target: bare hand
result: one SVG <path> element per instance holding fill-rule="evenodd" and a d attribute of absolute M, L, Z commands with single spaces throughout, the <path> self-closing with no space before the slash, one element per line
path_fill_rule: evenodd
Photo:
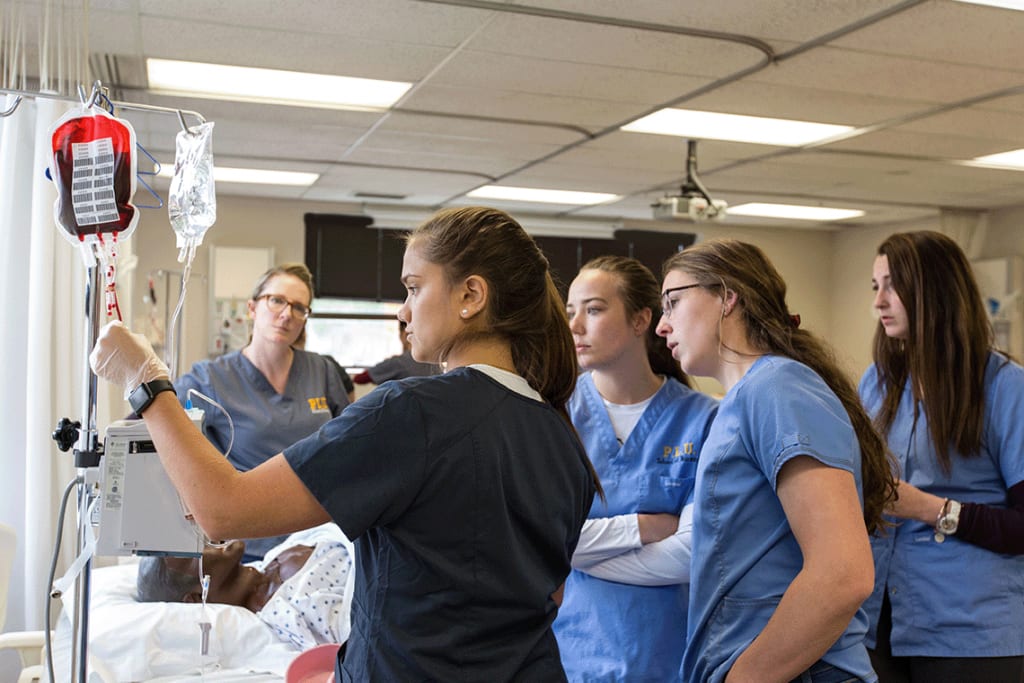
<path fill-rule="evenodd" d="M 125 397 L 141 384 L 155 380 L 169 378 L 169 369 L 156 355 L 147 339 L 142 335 L 132 333 L 119 321 L 114 321 L 105 326 L 100 332 L 96 344 L 89 357 L 91 367 L 96 375 L 115 385 L 123 388 Z"/>
<path fill-rule="evenodd" d="M 679 522 L 679 516 L 666 513 L 649 514 L 642 513 L 637 514 L 641 543 L 646 544 L 662 540 L 674 534 L 678 530 Z"/>

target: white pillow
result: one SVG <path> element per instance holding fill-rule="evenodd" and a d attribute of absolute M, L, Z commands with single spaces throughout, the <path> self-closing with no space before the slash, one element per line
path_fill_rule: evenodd
<path fill-rule="evenodd" d="M 283 677 L 288 665 L 300 650 L 278 639 L 267 625 L 247 608 L 221 604 L 143 603 L 135 601 L 137 565 L 127 564 L 96 569 L 92 571 L 89 625 L 89 656 L 121 681 L 140 681 L 156 677 L 197 674 L 202 670 L 208 673 L 228 669 L 270 673 Z M 71 637 L 66 605 L 59 622 L 54 646 L 56 671 L 68 670 Z M 201 621 L 211 622 L 208 653 L 207 657 L 201 657 Z"/>

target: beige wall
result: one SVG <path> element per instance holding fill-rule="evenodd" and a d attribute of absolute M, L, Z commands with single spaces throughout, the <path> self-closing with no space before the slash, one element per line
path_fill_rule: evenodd
<path fill-rule="evenodd" d="M 979 258 L 995 258 L 1012 255 L 1024 255 L 1024 206 L 990 213 L 989 217 L 987 238 Z"/>

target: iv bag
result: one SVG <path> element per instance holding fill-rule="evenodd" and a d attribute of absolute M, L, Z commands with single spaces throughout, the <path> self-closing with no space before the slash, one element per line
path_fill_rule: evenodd
<path fill-rule="evenodd" d="M 177 238 L 177 245 L 180 251 L 179 261 L 183 261 L 186 253 L 194 251 L 201 243 L 206 232 L 216 220 L 216 199 L 213 172 L 212 137 L 214 122 L 207 122 L 188 131 L 180 131 L 176 137 L 176 153 L 174 171 L 168 194 L 168 211 L 171 224 Z"/>
<path fill-rule="evenodd" d="M 131 235 L 138 221 L 139 211 L 131 202 L 136 186 L 136 134 L 129 122 L 115 117 L 100 109 L 81 107 L 68 112 L 50 129 L 52 150 L 50 173 L 59 193 L 54 205 L 54 217 L 65 238 L 75 245 L 101 240 L 103 233 L 119 233 L 122 239 Z"/>

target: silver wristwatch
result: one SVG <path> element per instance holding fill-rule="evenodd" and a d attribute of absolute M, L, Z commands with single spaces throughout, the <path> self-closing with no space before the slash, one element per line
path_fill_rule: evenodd
<path fill-rule="evenodd" d="M 961 505 L 957 500 L 946 499 L 936 521 L 935 528 L 935 540 L 940 543 L 944 541 L 945 537 L 951 535 L 955 534 L 958 528 L 961 509 Z"/>

